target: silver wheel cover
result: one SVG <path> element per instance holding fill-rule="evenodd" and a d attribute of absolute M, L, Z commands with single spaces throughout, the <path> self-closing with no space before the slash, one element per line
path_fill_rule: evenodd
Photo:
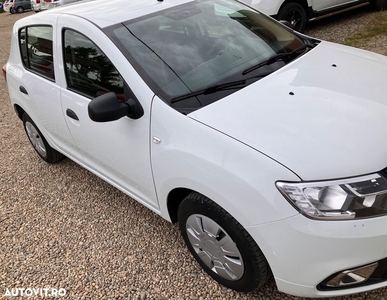
<path fill-rule="evenodd" d="M 26 131 L 29 139 L 31 143 L 36 150 L 42 157 L 46 157 L 47 156 L 47 152 L 42 138 L 41 136 L 33 124 L 27 121 L 25 124 Z"/>
<path fill-rule="evenodd" d="M 239 280 L 244 275 L 244 265 L 242 257 L 235 243 L 234 242 L 224 229 L 211 219 L 203 215 L 198 214 L 194 214 L 187 219 L 186 226 L 187 234 L 191 245 L 202 261 L 214 272 L 222 278 L 233 281 Z"/>

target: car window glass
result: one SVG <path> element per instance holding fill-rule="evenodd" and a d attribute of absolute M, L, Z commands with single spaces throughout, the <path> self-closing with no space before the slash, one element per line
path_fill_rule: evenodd
<path fill-rule="evenodd" d="M 124 100 L 124 90 L 123 79 L 115 67 L 107 57 L 95 44 L 82 34 L 71 30 L 65 30 L 64 35 L 64 52 L 67 84 L 68 88 L 87 96 L 94 98 L 108 92 L 115 92 L 120 100 Z"/>
<path fill-rule="evenodd" d="M 302 41 L 289 30 L 274 22 L 270 18 L 235 1 L 225 0 L 208 1 L 202 0 L 187 3 L 133 20 L 128 21 L 106 30 L 108 34 L 120 48 L 144 79 L 161 98 L 168 103 L 170 99 L 194 92 L 224 83 L 242 80 L 252 76 L 274 71 L 286 64 L 285 60 L 278 61 L 274 64 L 268 64 L 245 77 L 244 71 L 265 61 L 278 54 L 290 52 L 303 45 Z M 234 88 L 216 93 L 210 93 L 197 97 L 202 107 L 238 90 Z M 171 102 L 175 108 L 179 105 L 183 107 L 198 105 L 190 98 L 182 102 Z M 254 81 L 250 79 L 249 84 Z"/>
<path fill-rule="evenodd" d="M 54 73 L 53 56 L 53 31 L 52 27 L 48 26 L 33 26 L 21 29 L 19 33 L 19 41 L 21 52 L 22 60 L 25 67 L 30 70 L 38 74 L 51 79 L 55 79 Z"/>

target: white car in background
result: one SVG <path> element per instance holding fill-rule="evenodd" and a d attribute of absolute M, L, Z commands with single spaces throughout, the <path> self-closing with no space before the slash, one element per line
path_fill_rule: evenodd
<path fill-rule="evenodd" d="M 5 12 L 14 13 L 13 8 L 13 0 L 6 0 L 3 4 L 3 9 Z"/>
<path fill-rule="evenodd" d="M 377 10 L 387 9 L 387 0 L 367 0 L 369 1 L 361 0 L 240 0 L 243 2 L 279 20 L 285 20 L 290 22 L 294 30 L 301 32 L 303 31 L 308 21 L 331 15 L 370 4 L 374 5 Z"/>
<path fill-rule="evenodd" d="M 31 7 L 34 12 L 38 12 L 42 10 L 41 8 L 43 0 L 31 0 Z"/>
<path fill-rule="evenodd" d="M 184 240 L 193 256 L 208 274 L 224 286 L 245 292 L 260 288 L 272 274 L 280 291 L 303 297 L 323 297 L 353 294 L 387 286 L 387 63 L 387 57 L 373 53 L 304 36 L 238 1 L 228 0 L 112 0 L 86 2 L 54 9 L 18 20 L 14 26 L 9 60 L 3 68 L 12 105 L 36 153 L 46 162 L 54 163 L 66 156 L 105 180 L 168 221 L 178 222 Z M 156 229 L 147 238 L 159 233 Z"/>

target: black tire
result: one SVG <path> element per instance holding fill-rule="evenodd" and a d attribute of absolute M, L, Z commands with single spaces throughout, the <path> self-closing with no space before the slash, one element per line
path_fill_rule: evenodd
<path fill-rule="evenodd" d="M 17 7 L 16 11 L 18 12 L 16 13 L 23 13 L 24 12 L 24 8 L 22 6 L 18 6 L 20 7 Z"/>
<path fill-rule="evenodd" d="M 48 163 L 54 163 L 62 159 L 64 156 L 50 146 L 38 128 L 32 120 L 27 113 L 24 113 L 22 118 L 25 131 L 30 142 L 33 147 L 37 153 L 42 159 Z"/>
<path fill-rule="evenodd" d="M 375 0 L 374 2 L 374 6 L 376 10 L 380 11 L 385 10 L 387 10 L 387 0 Z"/>
<path fill-rule="evenodd" d="M 184 240 L 193 256 L 197 261 L 210 276 L 221 284 L 232 289 L 243 292 L 250 292 L 262 286 L 267 280 L 271 273 L 267 262 L 263 254 L 253 239 L 245 229 L 227 212 L 213 201 L 202 195 L 197 193 L 190 193 L 182 202 L 179 207 L 178 214 L 179 227 Z M 210 232 L 211 227 L 212 235 Z"/>
<path fill-rule="evenodd" d="M 294 2 L 289 2 L 291 3 L 286 3 L 281 7 L 277 16 L 278 21 L 279 20 L 285 20 L 289 22 L 294 30 L 299 32 L 303 32 L 306 26 L 307 21 L 306 12 L 304 8 L 299 4 Z"/>
<path fill-rule="evenodd" d="M 10 9 L 10 13 L 13 14 L 15 13 L 15 10 L 12 6 Z"/>

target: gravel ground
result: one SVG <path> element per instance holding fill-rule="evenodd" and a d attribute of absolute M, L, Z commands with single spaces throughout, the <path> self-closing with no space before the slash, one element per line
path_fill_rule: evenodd
<path fill-rule="evenodd" d="M 184 245 L 177 228 L 69 160 L 64 160 L 54 165 L 49 165 L 40 160 L 28 142 L 20 122 L 11 108 L 4 81 L 0 86 L 0 293 L 0 299 L 10 299 L 4 296 L 7 288 L 65 288 L 67 293 L 64 299 L 241 299 L 301 299 L 277 292 L 273 278 L 260 290 L 249 294 L 239 293 L 222 287 L 207 276 L 193 259 Z M 360 30 L 372 13 L 366 10 L 312 23 L 306 33 L 329 40 L 342 41 L 345 35 Z M 0 14 L 1 41 L 0 46 L 0 63 L 2 67 L 9 55 L 9 43 L 13 22 L 33 12 L 20 15 Z M 337 299 L 387 299 L 387 288 Z M 381 50 L 376 46 L 372 50 Z"/>
<path fill-rule="evenodd" d="M 316 37 L 320 39 L 340 43 L 344 43 L 345 38 L 362 31 L 374 18 L 376 14 L 381 14 L 374 11 L 371 6 L 367 6 L 360 9 L 354 10 L 332 17 L 310 22 L 308 25 L 305 34 Z M 387 55 L 387 35 L 372 39 L 362 48 L 366 50 L 372 51 L 380 54 Z M 383 14 L 387 14 L 385 11 Z"/>

